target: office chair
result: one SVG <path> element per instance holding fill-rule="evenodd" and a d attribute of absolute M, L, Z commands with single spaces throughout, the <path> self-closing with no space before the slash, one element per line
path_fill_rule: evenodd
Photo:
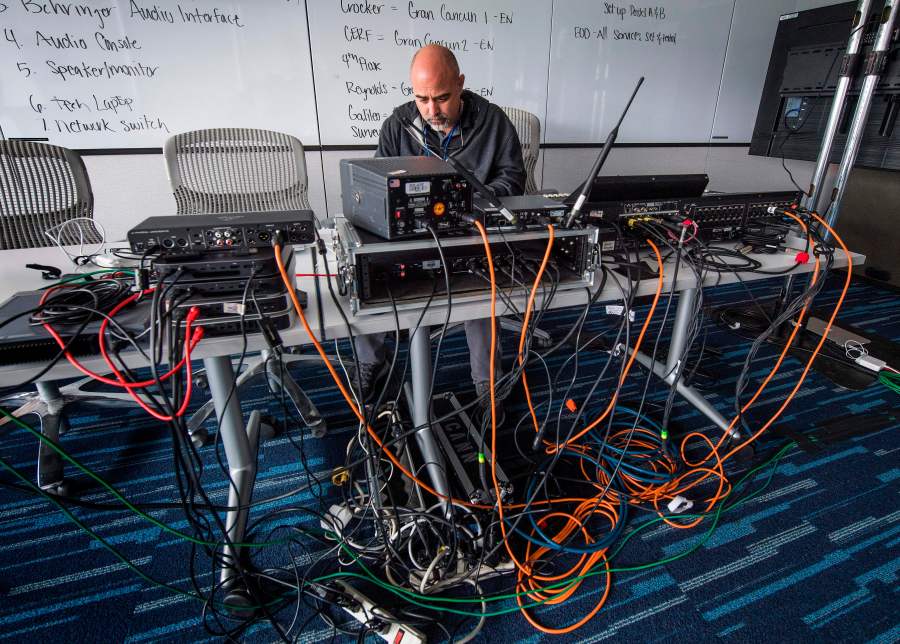
<path fill-rule="evenodd" d="M 52 229 L 54 237 L 64 244 L 100 243 L 104 240 L 93 223 L 93 196 L 88 176 L 82 160 L 77 154 L 63 147 L 41 143 L 21 141 L 0 141 L 0 250 L 44 247 L 57 245 L 46 233 Z M 57 442 L 67 427 L 65 405 L 77 401 L 107 406 L 133 402 L 127 393 L 87 391 L 83 388 L 93 381 L 88 377 L 63 386 L 46 380 L 36 383 L 37 393 L 24 393 L 6 397 L 0 402 L 4 407 L 16 405 L 13 416 L 19 417 L 35 413 L 39 418 L 42 435 Z M 63 464 L 58 454 L 41 442 L 39 447 L 37 481 L 41 488 L 64 493 Z M 1 417 L 0 426 L 10 419 Z"/>
<path fill-rule="evenodd" d="M 258 212 L 289 209 L 309 209 L 307 176 L 304 152 L 301 142 L 293 136 L 268 130 L 241 128 L 217 128 L 181 133 L 171 137 L 164 143 L 164 154 L 179 215 L 239 212 Z M 263 351 L 259 360 L 252 361 L 237 379 L 238 388 L 258 373 L 265 373 L 272 391 L 278 392 L 283 390 L 315 437 L 324 435 L 326 427 L 322 416 L 287 371 L 279 368 L 280 361 L 290 362 L 317 358 Z M 213 401 L 208 401 L 188 420 L 188 428 L 196 443 L 202 441 L 205 435 L 201 425 L 214 410 Z"/>
<path fill-rule="evenodd" d="M 526 176 L 525 194 L 534 194 L 538 192 L 535 177 L 535 170 L 540 150 L 540 122 L 537 116 L 522 109 L 511 107 L 501 107 L 514 126 L 518 136 L 522 150 Z"/>

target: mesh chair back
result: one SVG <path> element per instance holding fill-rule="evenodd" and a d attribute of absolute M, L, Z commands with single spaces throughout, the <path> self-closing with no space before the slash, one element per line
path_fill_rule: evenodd
<path fill-rule="evenodd" d="M 538 189 L 535 178 L 535 168 L 538 160 L 540 140 L 540 122 L 536 115 L 518 108 L 508 107 L 502 108 L 513 124 L 518 135 L 522 150 L 524 164 L 526 172 L 526 179 L 525 194 L 537 193 Z"/>
<path fill-rule="evenodd" d="M 269 130 L 237 128 L 218 128 L 181 133 L 169 138 L 165 143 L 164 151 L 171 184 L 177 204 L 178 214 L 268 211 L 286 209 L 309 209 L 307 176 L 303 146 L 299 140 L 289 135 Z"/>
<path fill-rule="evenodd" d="M 24 141 L 0 141 L 0 250 L 51 246 L 56 244 L 44 233 L 49 231 L 64 244 L 99 243 L 102 237 L 90 220 L 93 216 L 93 196 L 85 166 L 80 156 L 68 149 L 48 144 Z"/>

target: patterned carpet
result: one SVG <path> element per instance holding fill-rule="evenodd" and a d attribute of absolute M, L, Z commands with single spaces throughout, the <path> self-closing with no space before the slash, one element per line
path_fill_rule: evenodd
<path fill-rule="evenodd" d="M 625 536 L 631 536 L 614 560 L 614 567 L 635 569 L 614 574 L 609 602 L 588 624 L 563 640 L 584 643 L 616 638 L 625 641 L 725 640 L 730 641 L 900 641 L 900 615 L 896 608 L 900 569 L 900 462 L 898 455 L 898 395 L 875 383 L 860 391 L 847 391 L 813 372 L 799 395 L 756 453 L 757 464 L 769 459 L 793 437 L 809 433 L 822 439 L 789 448 L 777 464 L 761 469 L 747 481 L 742 504 L 722 514 L 711 534 L 709 521 L 688 532 L 657 524 L 633 531 L 653 516 L 633 513 Z M 204 631 L 202 603 L 143 580 L 46 501 L 9 485 L 17 481 L 7 470 L 0 475 L 0 640 L 37 642 L 119 642 L 220 640 Z M 73 413 L 72 427 L 61 443 L 75 457 L 138 504 L 176 500 L 168 431 L 138 411 L 103 411 L 82 406 Z M 310 468 L 326 478 L 355 430 L 343 402 L 327 383 L 323 368 L 302 362 L 291 369 L 329 421 L 331 432 L 324 440 L 298 435 L 269 438 L 261 448 L 255 499 L 274 497 L 303 483 L 296 444 L 302 444 Z M 70 511 L 124 554 L 150 578 L 189 591 L 190 545 L 133 513 L 70 506 Z M 736 377 L 749 343 L 709 322 L 706 343 L 722 357 L 703 359 L 697 383 L 724 414 L 731 408 Z M 900 342 L 900 297 L 864 283 L 853 284 L 841 319 L 866 330 Z M 36 440 L 25 431 L 8 424 L 0 429 L 0 457 L 30 478 L 34 475 Z M 535 642 L 545 638 L 515 611 L 490 619 L 476 641 Z M 569 602 L 537 612 L 543 624 L 558 625 L 576 621 L 596 604 L 600 582 L 589 580 Z M 467 348 L 459 333 L 446 340 L 436 390 L 441 391 L 468 381 Z M 801 363 L 793 358 L 751 416 L 764 418 L 797 380 Z M 83 473 L 68 465 L 68 481 L 85 501 L 108 504 L 115 499 Z M 210 445 L 206 447 L 204 481 L 213 501 L 224 502 L 227 490 Z M 709 428 L 709 423 L 680 400 L 675 400 L 674 426 L 683 430 Z M 599 353 L 585 355 L 573 398 L 584 392 L 603 356 Z M 298 641 L 329 641 L 336 633 L 318 617 L 307 625 Z M 542 326 L 558 337 L 574 322 L 576 310 L 549 314 Z M 747 298 L 743 288 L 727 287 L 708 291 L 708 306 Z M 245 408 L 264 406 L 278 413 L 263 384 L 242 395 Z M 153 510 L 150 514 L 177 530 L 189 529 L 180 510 Z M 244 633 L 242 640 L 268 642 L 279 639 L 270 626 L 260 622 Z M 597 333 L 617 323 L 597 305 L 585 333 Z M 264 506 L 260 511 L 313 503 L 309 491 Z M 636 372 L 623 396 L 634 400 L 644 383 L 644 373 Z M 753 374 L 765 374 L 775 351 L 765 346 Z M 642 565 L 694 549 L 691 553 L 664 565 L 641 569 Z M 663 401 L 666 391 L 653 383 L 649 400 Z M 838 292 L 831 287 L 818 303 L 833 304 Z M 753 286 L 754 293 L 767 294 L 777 287 L 773 284 Z M 513 399 L 508 410 L 514 415 L 525 408 Z M 458 618 L 447 615 L 443 624 L 452 631 Z M 475 622 L 468 619 L 458 632 L 466 633 Z M 510 357 L 515 337 L 504 338 Z M 505 602 L 493 608 L 515 609 L 515 603 Z M 198 570 L 199 578 L 209 580 L 209 570 Z M 561 357 L 549 364 L 558 369 Z"/>

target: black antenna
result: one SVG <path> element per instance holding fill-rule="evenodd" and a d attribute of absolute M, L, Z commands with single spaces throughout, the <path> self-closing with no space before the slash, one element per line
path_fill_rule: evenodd
<path fill-rule="evenodd" d="M 573 207 L 564 224 L 564 228 L 571 228 L 577 217 L 580 213 L 582 207 L 593 185 L 595 179 L 605 162 L 618 135 L 618 131 L 639 89 L 644 81 L 643 75 L 639 79 L 618 121 L 614 127 L 610 132 L 582 187 L 579 195 Z"/>

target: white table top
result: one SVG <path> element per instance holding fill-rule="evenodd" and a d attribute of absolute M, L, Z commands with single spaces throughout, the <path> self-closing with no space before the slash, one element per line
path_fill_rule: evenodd
<path fill-rule="evenodd" d="M 60 248 L 44 248 L 0 251 L 0 258 L 3 268 L 0 272 L 0 302 L 4 302 L 15 293 L 42 288 L 51 283 L 42 279 L 39 271 L 25 268 L 26 262 L 59 266 L 65 273 L 97 270 L 94 266 L 74 267 Z M 348 299 L 337 295 L 350 322 L 353 334 L 392 331 L 396 328 L 393 314 L 350 314 Z M 324 279 L 320 279 L 322 307 L 322 327 L 328 339 L 347 337 L 346 327 L 328 291 Z M 212 337 L 202 340 L 192 355 L 197 358 L 239 353 L 233 337 Z M 490 313 L 489 296 L 480 302 L 452 303 L 451 322 L 488 317 Z M 671 257 L 664 267 L 664 291 L 682 290 L 696 286 L 696 277 L 686 265 L 682 264 L 676 283 L 671 283 L 674 261 Z M 320 325 L 315 297 L 315 279 L 311 277 L 297 277 L 297 287 L 308 293 L 306 317 L 315 334 L 320 334 Z M 13 385 L 31 376 L 41 364 L 0 365 L 0 387 Z M 795 251 L 769 255 L 748 255 L 761 263 L 766 270 L 775 271 L 793 266 Z M 622 300 L 622 289 L 628 290 L 628 279 L 613 272 L 597 302 Z M 584 289 L 557 292 L 550 308 L 585 306 L 588 296 Z M 446 316 L 446 300 L 436 297 L 422 319 L 422 325 L 432 326 L 443 324 Z M 280 332 L 286 346 L 310 344 L 309 337 L 298 320 L 291 328 Z M 295 273 L 312 273 L 311 248 L 296 247 Z M 738 279 L 733 273 L 714 273 L 710 272 L 702 285 L 710 286 L 734 283 Z M 397 312 L 401 329 L 409 329 L 415 326 L 422 311 L 418 309 Z M 79 375 L 64 360 L 51 371 L 51 377 L 64 378 Z M 656 289 L 656 278 L 639 283 L 637 296 L 653 294 Z M 742 280 L 747 282 L 778 277 L 753 272 L 740 273 Z M 100 357 L 80 360 L 87 367 L 103 371 L 105 364 Z M 248 351 L 260 350 L 265 346 L 259 335 L 249 335 Z M 848 263 L 841 252 L 835 254 L 834 267 L 844 267 Z M 327 243 L 329 268 L 334 272 L 337 262 Z M 522 295 L 511 298 L 520 310 L 524 309 L 526 297 Z M 813 266 L 812 262 L 796 268 L 795 274 L 811 272 Z M 507 312 L 507 305 L 498 299 L 496 308 L 498 316 Z M 866 257 L 854 253 L 852 258 L 854 265 L 862 264 Z M 325 272 L 320 258 L 318 265 L 319 272 Z M 615 285 L 612 280 L 617 280 L 622 288 Z"/>

